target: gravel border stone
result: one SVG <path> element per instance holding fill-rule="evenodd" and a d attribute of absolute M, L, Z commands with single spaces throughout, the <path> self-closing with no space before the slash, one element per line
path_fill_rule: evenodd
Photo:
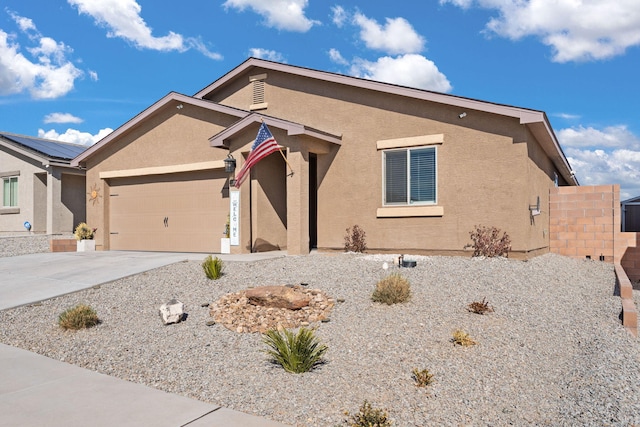
<path fill-rule="evenodd" d="M 96 371 L 243 412 L 301 427 L 344 425 L 345 411 L 356 412 L 364 400 L 388 411 L 394 426 L 463 425 L 602 425 L 626 426 L 640 424 L 640 341 L 630 336 L 620 324 L 620 298 L 614 295 L 615 279 L 612 265 L 596 261 L 576 260 L 550 254 L 527 261 L 454 257 L 410 257 L 417 260 L 417 267 L 383 270 L 382 262 L 392 263 L 393 255 L 322 254 L 251 262 L 228 262 L 221 280 L 207 280 L 198 262 L 178 263 L 38 304 L 0 312 L 1 342 Z M 210 321 L 208 303 L 252 286 L 302 283 L 321 290 L 337 300 L 328 322 L 316 324 L 318 338 L 329 347 L 324 364 L 306 374 L 290 374 L 268 360 L 260 334 L 238 334 Z M 413 298 L 407 303 L 389 306 L 371 302 L 371 294 L 377 280 L 396 270 L 410 279 Z M 75 332 L 61 330 L 56 323 L 59 313 L 80 302 L 95 308 L 102 322 L 94 328 Z M 175 325 L 163 325 L 158 315 L 158 307 L 174 297 L 184 303 L 188 319 Z M 412 368 L 427 369 L 434 374 L 434 383 L 423 389 L 415 386 L 411 376 Z M 460 327 L 480 344 L 470 347 L 453 346 L 452 332 Z M 487 298 L 495 312 L 479 316 L 466 310 L 467 304 Z"/>

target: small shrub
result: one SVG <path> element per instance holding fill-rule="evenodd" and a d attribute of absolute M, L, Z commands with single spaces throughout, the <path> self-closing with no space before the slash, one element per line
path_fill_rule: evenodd
<path fill-rule="evenodd" d="M 452 338 L 453 343 L 458 345 L 465 346 L 470 346 L 475 345 L 478 343 L 469 336 L 470 335 L 462 330 L 458 329 L 453 334 L 453 340 Z"/>
<path fill-rule="evenodd" d="M 90 240 L 94 238 L 94 234 L 97 229 L 93 229 L 89 227 L 86 223 L 83 222 L 78 224 L 79 225 L 75 228 L 74 235 L 77 241 L 78 240 Z"/>
<path fill-rule="evenodd" d="M 318 364 L 322 362 L 322 357 L 328 348 L 319 342 L 313 330 L 302 327 L 297 334 L 292 331 L 285 329 L 280 332 L 274 329 L 267 331 L 263 336 L 263 342 L 270 348 L 264 352 L 272 357 L 274 363 L 280 364 L 287 372 L 296 373 L 302 373 L 310 371 Z"/>
<path fill-rule="evenodd" d="M 346 233 L 344 239 L 345 244 L 344 248 L 346 252 L 356 252 L 361 253 L 366 251 L 366 234 L 364 230 L 357 225 L 346 229 Z"/>
<path fill-rule="evenodd" d="M 467 306 L 468 311 L 478 314 L 482 315 L 489 312 L 493 312 L 494 310 L 493 309 L 486 300 L 486 298 L 482 298 L 484 299 L 480 303 L 479 301 L 475 301 L 471 303 Z"/>
<path fill-rule="evenodd" d="M 413 378 L 417 387 L 425 387 L 429 385 L 433 382 L 433 374 L 430 373 L 428 369 L 419 370 L 415 367 L 412 372 L 413 374 Z"/>
<path fill-rule="evenodd" d="M 385 410 L 373 408 L 369 402 L 365 400 L 361 407 L 359 409 L 358 413 L 352 415 L 346 422 L 348 427 L 390 427 L 391 423 Z"/>
<path fill-rule="evenodd" d="M 58 320 L 58 325 L 64 329 L 80 330 L 78 329 L 88 328 L 97 325 L 99 321 L 96 311 L 89 306 L 81 304 L 68 309 L 59 315 Z"/>
<path fill-rule="evenodd" d="M 389 305 L 408 301 L 411 296 L 410 285 L 408 280 L 399 273 L 392 273 L 378 282 L 372 296 L 372 300 L 375 302 L 380 302 Z"/>
<path fill-rule="evenodd" d="M 510 238 L 505 231 L 500 237 L 501 230 L 495 227 L 480 226 L 476 226 L 475 230 L 469 233 L 473 242 L 470 246 L 475 250 L 473 256 L 495 257 L 502 256 L 508 257 L 508 253 L 511 249 L 511 243 Z"/>
<path fill-rule="evenodd" d="M 222 260 L 217 257 L 214 258 L 210 255 L 206 257 L 202 264 L 203 269 L 207 277 L 212 280 L 217 280 L 222 276 L 224 268 L 224 264 Z"/>

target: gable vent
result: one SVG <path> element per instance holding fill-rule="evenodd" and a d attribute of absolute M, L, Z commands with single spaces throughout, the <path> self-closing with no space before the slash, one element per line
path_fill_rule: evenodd
<path fill-rule="evenodd" d="M 265 81 L 268 75 L 264 74 L 260 74 L 262 75 L 251 76 L 250 81 L 252 84 L 252 101 L 250 106 L 250 110 L 266 109 L 268 105 L 265 100 Z"/>

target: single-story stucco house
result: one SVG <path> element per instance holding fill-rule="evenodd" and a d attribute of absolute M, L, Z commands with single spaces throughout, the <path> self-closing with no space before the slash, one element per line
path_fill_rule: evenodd
<path fill-rule="evenodd" d="M 79 222 L 85 221 L 86 206 L 85 183 L 85 171 L 70 166 L 71 160 L 85 150 L 84 146 L 14 134 L 0 132 L 0 172 L 2 205 L 0 205 L 0 234 L 45 233 L 49 235 L 71 233 Z"/>
<path fill-rule="evenodd" d="M 368 80 L 259 59 L 250 58 L 194 95 L 170 93 L 75 158 L 71 163 L 87 171 L 87 217 L 89 225 L 98 228 L 97 247 L 106 250 L 129 250 L 219 252 L 226 223 L 230 221 L 232 254 L 281 248 L 292 254 L 307 254 L 311 248 L 336 251 L 344 247 L 345 229 L 358 224 L 366 233 L 366 244 L 371 251 L 435 254 L 462 254 L 476 225 L 496 226 L 511 235 L 513 257 L 528 257 L 549 251 L 549 189 L 555 186 L 579 185 L 544 112 Z M 237 191 L 230 183 L 235 175 L 225 172 L 225 160 L 235 159 L 240 169 L 249 152 L 262 121 L 268 126 L 282 150 L 260 160 Z"/>

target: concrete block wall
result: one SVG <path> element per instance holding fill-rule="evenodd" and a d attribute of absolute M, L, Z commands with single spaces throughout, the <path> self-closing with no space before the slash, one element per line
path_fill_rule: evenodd
<path fill-rule="evenodd" d="M 550 222 L 549 235 L 551 252 L 575 258 L 589 258 L 597 260 L 602 256 L 605 262 L 615 262 L 615 234 L 620 231 L 619 198 L 619 185 L 604 185 L 602 186 L 577 186 L 552 188 L 550 192 Z"/>
<path fill-rule="evenodd" d="M 75 238 L 71 239 L 50 239 L 50 252 L 77 252 L 77 242 Z"/>

